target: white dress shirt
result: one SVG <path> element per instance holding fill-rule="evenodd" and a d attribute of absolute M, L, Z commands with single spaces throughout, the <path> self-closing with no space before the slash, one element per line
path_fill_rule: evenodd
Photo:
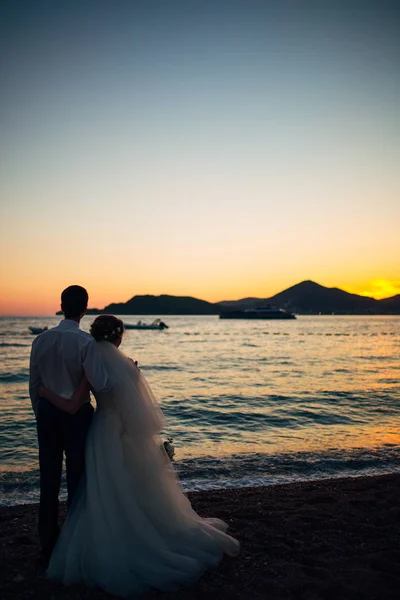
<path fill-rule="evenodd" d="M 96 392 L 105 392 L 112 388 L 106 371 L 101 359 L 95 339 L 90 335 L 80 329 L 78 322 L 68 319 L 63 319 L 59 325 L 39 335 L 33 342 L 31 351 L 29 389 L 33 409 L 36 415 L 39 398 L 39 391 L 41 384 L 53 392 L 67 399 L 71 398 L 85 375 L 92 389 Z M 87 402 L 90 402 L 90 394 L 88 393 Z"/>

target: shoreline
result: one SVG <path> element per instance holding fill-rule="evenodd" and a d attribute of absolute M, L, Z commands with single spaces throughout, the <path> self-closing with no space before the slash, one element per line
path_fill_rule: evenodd
<path fill-rule="evenodd" d="M 225 558 L 219 568 L 204 575 L 195 588 L 170 594 L 153 591 L 140 597 L 151 600 L 162 599 L 197 600 L 218 598 L 251 600 L 261 598 L 271 600 L 396 600 L 400 591 L 400 473 L 380 475 L 336 478 L 260 486 L 188 492 L 189 497 L 195 509 L 201 516 L 222 518 L 229 523 L 231 534 L 241 542 L 241 554 L 235 559 Z M 113 597 L 98 589 L 89 590 L 81 586 L 64 587 L 46 580 L 36 565 L 39 548 L 36 531 L 37 503 L 0 507 L 0 562 L 0 595 L 3 600 L 19 599 L 46 600 L 109 599 Z M 61 504 L 60 514 L 65 514 L 65 503 Z"/>
<path fill-rule="evenodd" d="M 338 474 L 318 475 L 313 474 L 308 477 L 285 480 L 277 476 L 280 480 L 276 483 L 269 481 L 264 481 L 252 483 L 237 483 L 242 480 L 233 479 L 228 482 L 227 485 L 212 487 L 207 486 L 198 488 L 186 489 L 185 486 L 186 480 L 179 479 L 185 494 L 189 495 L 196 494 L 207 494 L 217 492 L 228 492 L 238 490 L 248 490 L 260 488 L 274 488 L 280 486 L 288 486 L 300 484 L 315 483 L 323 483 L 332 480 L 363 479 L 372 478 L 390 475 L 398 475 L 400 478 L 400 461 L 399 468 L 394 470 L 393 468 L 378 470 L 375 472 L 355 471 Z M 36 497 L 32 499 L 18 501 L 10 504 L 2 504 L 2 500 L 0 500 L 0 514 L 2 509 L 17 507 L 34 507 L 38 505 L 39 499 L 39 472 Z M 66 502 L 65 474 L 64 470 L 63 473 L 60 494 L 60 506 Z M 26 473 L 30 471 L 0 471 L 0 478 L 2 474 Z"/>

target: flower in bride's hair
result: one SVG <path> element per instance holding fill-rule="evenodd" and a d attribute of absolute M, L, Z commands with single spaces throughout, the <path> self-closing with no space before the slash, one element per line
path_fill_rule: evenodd
<path fill-rule="evenodd" d="M 106 333 L 104 336 L 104 339 L 108 339 L 108 335 Z"/>

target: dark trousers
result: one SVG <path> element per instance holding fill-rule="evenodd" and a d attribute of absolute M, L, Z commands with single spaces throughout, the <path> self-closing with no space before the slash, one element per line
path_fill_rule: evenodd
<path fill-rule="evenodd" d="M 59 532 L 58 521 L 59 497 L 62 469 L 63 455 L 65 451 L 66 459 L 66 472 L 68 496 L 68 507 L 70 507 L 74 494 L 85 469 L 85 442 L 94 410 L 91 404 L 84 404 L 77 413 L 71 415 L 57 408 L 44 398 L 40 398 L 37 414 L 37 427 L 39 447 L 40 482 L 39 536 L 43 552 L 47 554 L 51 553 L 57 540 Z"/>

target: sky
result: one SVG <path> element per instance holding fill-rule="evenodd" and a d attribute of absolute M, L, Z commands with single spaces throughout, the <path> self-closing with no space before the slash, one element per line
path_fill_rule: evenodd
<path fill-rule="evenodd" d="M 268 297 L 305 279 L 382 299 L 400 292 L 400 8 L 396 2 L 363 0 L 288 1 L 250 0 L 38 1 L 2 0 L 0 16 L 0 315 L 55 314 L 62 288 L 74 283 L 88 288 L 91 306 L 102 307 L 111 302 L 123 302 L 137 294 L 189 295 L 214 302 L 251 296 Z"/>

